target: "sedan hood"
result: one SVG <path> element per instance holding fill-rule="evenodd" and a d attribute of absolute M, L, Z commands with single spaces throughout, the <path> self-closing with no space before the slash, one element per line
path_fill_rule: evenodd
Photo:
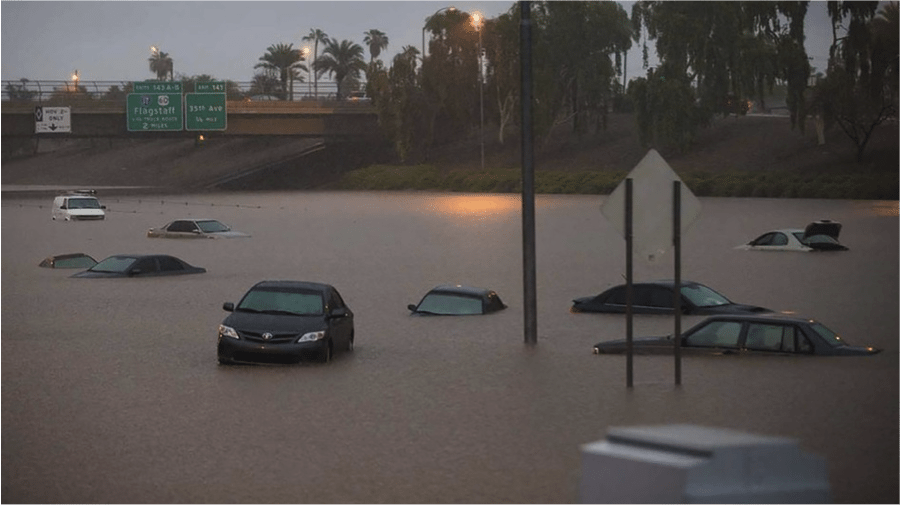
<path fill-rule="evenodd" d="M 312 316 L 294 316 L 279 314 L 267 314 L 242 311 L 235 311 L 225 318 L 223 324 L 241 332 L 260 333 L 266 332 L 277 333 L 290 333 L 297 334 L 324 330 L 326 326 L 324 315 Z"/>

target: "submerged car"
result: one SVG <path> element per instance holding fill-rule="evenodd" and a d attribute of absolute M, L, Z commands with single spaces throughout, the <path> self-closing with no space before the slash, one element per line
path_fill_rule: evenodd
<path fill-rule="evenodd" d="M 312 358 L 324 363 L 329 362 L 336 351 L 341 350 L 351 351 L 354 346 L 354 315 L 335 288 L 329 284 L 297 281 L 261 281 L 250 288 L 237 305 L 229 302 L 223 304 L 223 309 L 231 313 L 219 326 L 217 352 L 219 363 L 225 365 L 237 362 L 298 362 L 306 358 Z"/>
<path fill-rule="evenodd" d="M 147 255 L 115 255 L 102 260 L 86 270 L 75 274 L 70 277 L 81 278 L 122 277 L 148 277 L 205 273 L 206 269 L 193 266 L 182 260 L 169 255 L 157 254 Z"/>
<path fill-rule="evenodd" d="M 224 238 L 239 238 L 250 237 L 250 235 L 245 233 L 231 230 L 228 226 L 216 220 L 210 219 L 179 219 L 157 228 L 150 228 L 147 233 L 147 237 L 152 238 L 209 238 L 213 239 Z"/>
<path fill-rule="evenodd" d="M 410 304 L 406 307 L 415 315 L 476 315 L 492 313 L 503 309 L 507 307 L 500 299 L 496 292 L 492 290 L 467 286 L 446 284 L 437 286 L 428 292 L 418 304 Z"/>
<path fill-rule="evenodd" d="M 55 255 L 45 258 L 38 267 L 64 269 L 85 269 L 93 266 L 98 262 L 92 257 L 83 253 L 71 253 L 69 254 Z"/>
<path fill-rule="evenodd" d="M 683 314 L 698 315 L 725 314 L 750 314 L 771 312 L 771 310 L 761 307 L 731 302 L 727 297 L 704 285 L 691 281 L 681 281 L 681 309 Z M 674 280 L 660 280 L 651 282 L 632 283 L 632 310 L 633 314 L 674 314 Z M 573 300 L 571 312 L 626 313 L 626 285 L 622 284 L 611 288 L 596 296 L 581 297 Z"/>
<path fill-rule="evenodd" d="M 817 321 L 784 314 L 755 315 L 713 316 L 694 326 L 682 335 L 680 347 L 683 352 L 689 354 L 731 354 L 760 353 L 794 355 L 868 355 L 879 353 L 880 349 L 869 347 L 851 346 L 835 333 Z M 673 336 L 636 338 L 632 342 L 634 354 L 663 354 L 672 353 L 674 348 Z M 625 340 L 599 342 L 593 348 L 593 354 L 616 354 L 625 353 L 627 344 Z"/>
<path fill-rule="evenodd" d="M 804 229 L 785 229 L 769 231 L 746 244 L 738 245 L 735 249 L 767 251 L 798 251 L 802 252 L 819 251 L 844 251 L 850 249 L 839 242 L 839 237 L 842 226 L 839 222 L 828 220 L 821 220 L 811 223 Z"/>

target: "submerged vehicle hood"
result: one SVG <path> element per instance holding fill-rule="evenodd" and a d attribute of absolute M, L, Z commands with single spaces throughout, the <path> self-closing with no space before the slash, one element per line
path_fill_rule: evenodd
<path fill-rule="evenodd" d="M 229 231 L 209 233 L 207 235 L 211 237 L 220 238 L 245 238 L 250 237 L 250 234 L 245 233 L 237 231 L 229 230 Z"/>
<path fill-rule="evenodd" d="M 771 313 L 772 310 L 762 307 L 736 303 L 731 303 L 718 306 L 704 307 L 699 307 L 692 311 L 691 314 L 702 315 L 727 314 L 750 314 Z"/>
<path fill-rule="evenodd" d="M 276 314 L 255 313 L 236 310 L 226 317 L 222 324 L 243 332 L 262 332 L 301 333 L 324 330 L 326 326 L 325 315 L 309 316 L 295 316 Z"/>

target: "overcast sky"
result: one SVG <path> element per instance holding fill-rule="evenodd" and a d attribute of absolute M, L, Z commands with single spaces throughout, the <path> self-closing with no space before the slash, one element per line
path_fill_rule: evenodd
<path fill-rule="evenodd" d="M 467 12 L 479 11 L 490 19 L 506 12 L 514 5 L 508 1 L 206 1 L 62 1 L 17 1 L 3 0 L 0 5 L 3 80 L 69 80 L 76 68 L 82 81 L 138 81 L 156 78 L 149 68 L 150 46 L 155 45 L 172 57 L 176 74 L 194 75 L 207 74 L 221 80 L 250 81 L 255 73 L 254 66 L 270 44 L 291 43 L 297 48 L 308 44 L 301 39 L 314 28 L 322 29 L 332 39 L 353 41 L 364 47 L 364 32 L 376 28 L 389 37 L 389 45 L 380 58 L 387 63 L 408 44 L 421 50 L 424 20 L 441 8 L 451 6 Z M 812 2 L 807 19 L 807 52 L 820 72 L 826 65 L 831 33 L 824 2 Z M 643 75 L 639 48 L 635 47 L 628 56 L 628 79 Z M 621 2 L 630 16 L 632 2 Z"/>

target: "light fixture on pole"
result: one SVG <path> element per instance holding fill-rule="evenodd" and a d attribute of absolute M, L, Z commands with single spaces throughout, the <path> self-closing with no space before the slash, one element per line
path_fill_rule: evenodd
<path fill-rule="evenodd" d="M 302 48 L 301 52 L 303 56 L 307 61 L 308 79 L 308 97 L 311 97 L 311 80 L 312 82 L 311 73 L 311 69 L 312 63 L 308 59 L 310 52 L 311 54 L 311 49 L 307 46 Z"/>
<path fill-rule="evenodd" d="M 79 74 L 77 68 L 72 76 L 73 86 L 73 93 L 76 93 L 78 90 L 77 85 L 79 78 Z"/>
<path fill-rule="evenodd" d="M 485 168 L 484 157 L 484 115 L 483 86 L 484 82 L 482 56 L 482 38 L 483 16 L 478 12 L 474 12 L 471 17 L 473 26 L 478 33 L 478 71 L 480 103 L 480 121 L 481 169 L 483 173 Z"/>

